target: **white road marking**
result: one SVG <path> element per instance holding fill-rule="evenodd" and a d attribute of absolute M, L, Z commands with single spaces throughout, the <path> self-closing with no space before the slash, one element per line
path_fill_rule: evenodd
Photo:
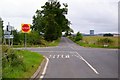
<path fill-rule="evenodd" d="M 71 48 L 74 50 L 74 48 L 72 46 Z"/>
<path fill-rule="evenodd" d="M 57 55 L 57 58 L 59 58 L 59 55 Z"/>
<path fill-rule="evenodd" d="M 79 54 L 76 52 L 76 55 L 77 53 L 81 60 L 82 59 L 93 71 L 97 74 L 99 74 L 97 70 L 89 63 Z"/>
<path fill-rule="evenodd" d="M 69 54 L 68 57 L 69 58 L 70 58 Z"/>
<path fill-rule="evenodd" d="M 61 58 L 63 58 L 63 55 L 61 55 Z"/>
<path fill-rule="evenodd" d="M 55 55 L 53 55 L 53 58 L 55 58 Z"/>
<path fill-rule="evenodd" d="M 70 58 L 69 54 L 68 56 L 67 54 L 66 58 Z"/>
<path fill-rule="evenodd" d="M 47 61 L 45 65 L 44 69 L 41 76 L 40 77 L 40 78 L 44 78 L 44 76 L 46 72 L 49 60 L 48 58 L 44 56 L 45 57 Z"/>
<path fill-rule="evenodd" d="M 81 59 L 82 58 L 76 55 L 73 56 L 77 57 Z"/>
<path fill-rule="evenodd" d="M 50 55 L 49 57 L 50 59 L 52 55 Z"/>

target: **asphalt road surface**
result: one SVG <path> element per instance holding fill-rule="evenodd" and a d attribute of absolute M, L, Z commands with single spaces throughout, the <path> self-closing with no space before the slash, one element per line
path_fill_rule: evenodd
<path fill-rule="evenodd" d="M 69 39 L 64 37 L 62 37 L 59 46 L 55 47 L 39 48 L 27 48 L 27 49 L 32 51 L 37 52 L 44 55 L 45 56 L 49 59 L 49 61 L 45 76 L 43 77 L 46 78 L 118 78 L 118 50 L 116 49 L 108 49 L 90 48 L 86 48 L 79 46 L 73 42 Z"/>

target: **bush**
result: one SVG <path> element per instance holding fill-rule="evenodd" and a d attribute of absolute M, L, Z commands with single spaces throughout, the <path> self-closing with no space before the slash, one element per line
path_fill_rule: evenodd
<path fill-rule="evenodd" d="M 8 46 L 2 45 L 2 53 L 6 53 L 8 50 L 9 49 Z"/>
<path fill-rule="evenodd" d="M 82 40 L 83 37 L 81 33 L 78 32 L 75 38 L 75 41 L 78 41 Z"/>
<path fill-rule="evenodd" d="M 98 39 L 97 43 L 100 44 L 105 45 L 109 45 L 113 43 L 113 40 L 112 40 L 108 38 L 104 38 L 102 39 Z"/>
<path fill-rule="evenodd" d="M 24 44 L 24 38 L 25 34 L 26 34 L 26 36 L 27 44 L 31 45 L 35 45 L 39 44 L 41 37 L 39 33 L 40 32 L 34 31 L 29 32 L 31 33 L 27 33 L 23 34 L 25 33 L 18 32 L 15 30 L 14 32 L 13 30 L 14 39 L 13 40 L 13 44 L 16 45 L 20 45 Z"/>
<path fill-rule="evenodd" d="M 10 66 L 15 67 L 13 66 L 23 65 L 23 57 L 19 55 L 18 56 L 15 52 L 15 50 L 10 49 L 6 46 L 2 46 L 2 55 L 3 53 L 2 60 L 2 67 L 5 68 L 6 66 Z"/>

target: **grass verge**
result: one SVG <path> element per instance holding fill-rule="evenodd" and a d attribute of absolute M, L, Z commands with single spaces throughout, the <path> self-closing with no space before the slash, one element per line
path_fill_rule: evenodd
<path fill-rule="evenodd" d="M 120 42 L 120 37 L 110 37 L 96 36 L 84 36 L 82 40 L 80 41 L 74 41 L 76 40 L 72 37 L 67 37 L 76 43 L 81 46 L 95 48 L 111 48 L 118 49 L 119 48 L 120 50 L 120 45 L 118 45 Z M 113 43 L 112 44 L 108 44 L 110 45 L 108 46 L 107 47 L 102 44 L 98 44 L 98 40 L 102 39 L 106 38 L 107 38 L 113 41 Z"/>
<path fill-rule="evenodd" d="M 22 65 L 18 65 L 12 66 L 8 64 L 10 63 L 7 63 L 7 65 L 3 67 L 2 71 L 3 69 L 3 72 L 2 77 L 5 78 L 30 78 L 34 73 L 37 69 L 43 60 L 45 58 L 43 56 L 35 52 L 31 52 L 26 50 L 15 50 L 15 54 L 17 54 L 20 58 L 21 56 L 21 58 L 23 62 L 23 64 Z"/>
<path fill-rule="evenodd" d="M 48 42 L 48 46 L 58 46 L 60 42 L 60 39 L 58 39 L 51 42 Z"/>
<path fill-rule="evenodd" d="M 31 45 L 27 44 L 27 47 L 47 47 L 58 46 L 60 42 L 60 39 L 58 39 L 51 42 L 47 42 L 49 41 L 42 40 L 42 44 L 40 45 Z M 14 48 L 17 48 L 24 47 L 24 45 L 13 45 Z"/>
<path fill-rule="evenodd" d="M 78 42 L 74 42 L 81 46 L 85 47 L 98 48 L 108 48 L 115 49 L 119 48 L 120 50 L 120 46 L 116 47 L 118 46 L 111 46 L 105 47 L 101 45 L 89 44 L 83 42 L 77 41 Z"/>

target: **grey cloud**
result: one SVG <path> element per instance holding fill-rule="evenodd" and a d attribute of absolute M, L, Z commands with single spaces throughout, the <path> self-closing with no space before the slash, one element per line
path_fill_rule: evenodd
<path fill-rule="evenodd" d="M 120 0 L 58 0 L 62 3 L 68 3 L 68 12 L 69 10 L 67 17 L 72 23 L 71 28 L 72 28 L 76 31 L 74 32 L 80 31 L 85 33 L 89 33 L 90 28 L 91 29 L 95 29 L 96 32 L 117 32 L 118 26 L 117 27 L 118 21 L 118 6 L 117 2 Z M 40 7 L 45 4 L 44 3 L 48 0 L 1 0 L 2 3 L 0 3 L 0 14 L 1 16 L 4 20 L 4 25 L 6 25 L 8 21 L 14 26 L 16 26 L 16 28 L 20 29 L 20 24 L 24 22 L 27 23 L 31 23 L 32 25 L 32 18 L 35 13 L 35 12 L 37 9 L 41 9 Z"/>

